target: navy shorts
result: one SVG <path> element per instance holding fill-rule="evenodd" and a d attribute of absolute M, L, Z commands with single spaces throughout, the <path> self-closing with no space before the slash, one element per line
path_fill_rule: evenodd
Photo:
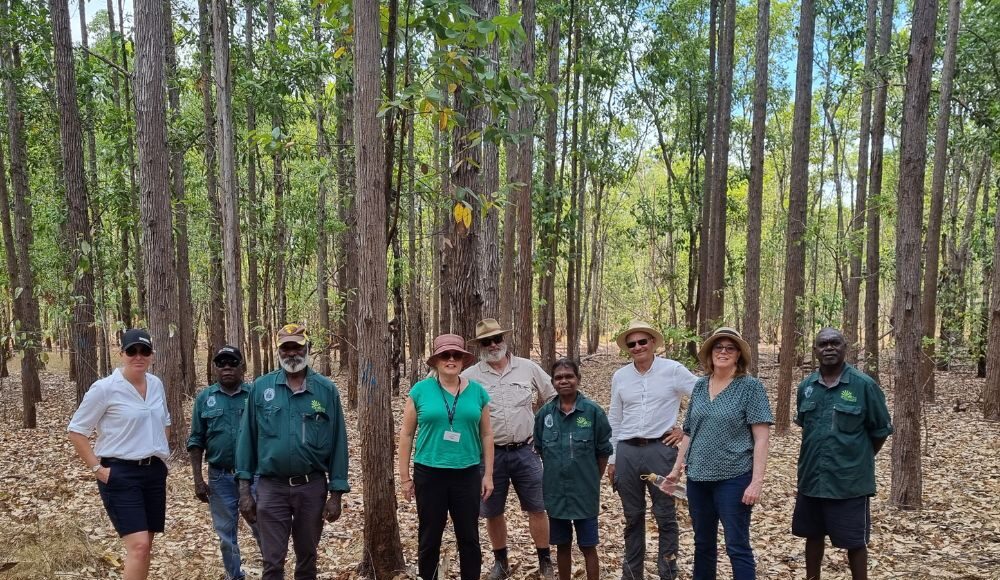
<path fill-rule="evenodd" d="M 574 520 L 560 519 L 549 517 L 550 544 L 558 546 L 569 545 L 572 541 L 574 526 L 576 531 L 577 545 L 581 548 L 587 548 L 596 547 L 599 542 L 599 538 L 597 516 L 589 518 Z"/>
<path fill-rule="evenodd" d="M 100 494 L 107 513 L 117 533 L 122 537 L 133 533 L 145 531 L 160 533 L 164 531 L 166 503 L 166 479 L 168 470 L 165 464 L 158 459 L 153 459 L 149 465 L 137 465 L 113 462 L 106 459 L 101 464 L 110 469 L 108 484 L 97 481 Z"/>
<path fill-rule="evenodd" d="M 821 538 L 828 535 L 833 546 L 842 549 L 853 549 L 866 547 L 869 541 L 871 524 L 869 501 L 870 497 L 864 496 L 846 499 L 836 499 L 818 498 L 797 494 L 792 523 L 793 535 L 806 538 Z"/>
<path fill-rule="evenodd" d="M 504 514 L 509 489 L 512 483 L 518 497 L 522 511 L 532 513 L 545 512 L 542 490 L 542 465 L 541 460 L 530 444 L 514 449 L 495 448 L 493 477 L 494 489 L 491 495 L 481 504 L 480 515 L 485 518 L 493 518 Z"/>

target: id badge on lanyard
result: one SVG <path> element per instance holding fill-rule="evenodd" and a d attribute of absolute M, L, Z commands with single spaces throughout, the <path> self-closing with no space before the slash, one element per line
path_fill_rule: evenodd
<path fill-rule="evenodd" d="M 443 433 L 443 440 L 454 443 L 460 443 L 461 433 L 454 430 L 453 423 L 457 409 L 458 399 L 462 392 L 461 385 L 455 396 L 453 404 L 449 406 L 445 392 L 445 390 L 438 380 L 439 388 L 441 389 L 442 397 L 448 417 L 449 423 L 449 429 Z"/>

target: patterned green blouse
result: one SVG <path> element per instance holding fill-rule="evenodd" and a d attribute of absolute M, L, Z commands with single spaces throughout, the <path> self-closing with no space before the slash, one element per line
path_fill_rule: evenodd
<path fill-rule="evenodd" d="M 736 378 L 712 401 L 709 396 L 707 376 L 700 378 L 693 388 L 682 430 L 690 437 L 690 443 L 685 460 L 688 479 L 696 481 L 720 481 L 744 475 L 752 470 L 754 442 L 750 427 L 755 424 L 773 424 L 774 420 L 763 384 L 755 377 L 746 375 Z"/>

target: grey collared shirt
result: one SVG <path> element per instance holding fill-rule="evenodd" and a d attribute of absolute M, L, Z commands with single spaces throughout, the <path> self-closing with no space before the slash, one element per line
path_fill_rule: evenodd
<path fill-rule="evenodd" d="M 529 359 L 514 356 L 510 356 L 506 368 L 501 372 L 496 371 L 487 362 L 482 361 L 464 370 L 461 376 L 480 383 L 486 390 L 490 398 L 490 413 L 495 445 L 504 445 L 527 442 L 531 439 L 534 427 L 534 405 L 536 392 L 540 403 L 545 403 L 557 395 L 549 376 L 539 365 Z"/>

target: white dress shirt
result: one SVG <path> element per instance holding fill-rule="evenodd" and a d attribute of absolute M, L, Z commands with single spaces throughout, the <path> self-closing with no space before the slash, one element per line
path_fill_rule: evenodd
<path fill-rule="evenodd" d="M 121 373 L 121 369 L 117 369 L 109 376 L 98 380 L 90 387 L 72 418 L 67 430 L 89 437 L 96 429 L 97 437 L 94 452 L 98 457 L 136 460 L 154 456 L 166 461 L 170 455 L 165 430 L 171 423 L 165 400 L 164 386 L 160 379 L 150 373 L 146 374 L 146 396 L 144 400 L 135 388 Z"/>
<path fill-rule="evenodd" d="M 681 398 L 690 395 L 698 378 L 679 362 L 655 356 L 651 366 L 645 373 L 640 373 L 633 362 L 615 371 L 612 380 L 611 398 L 608 418 L 612 429 L 611 444 L 616 451 L 619 441 L 635 438 L 653 439 L 661 437 L 676 424 Z M 615 464 L 615 455 L 609 457 L 609 464 Z"/>

